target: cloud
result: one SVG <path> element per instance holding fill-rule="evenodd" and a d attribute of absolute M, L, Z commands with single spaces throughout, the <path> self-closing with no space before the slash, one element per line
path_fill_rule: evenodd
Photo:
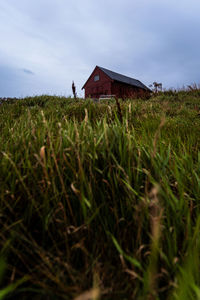
<path fill-rule="evenodd" d="M 15 97 L 17 93 L 17 96 L 20 96 L 21 92 L 20 91 L 20 87 L 22 86 L 23 82 L 23 78 L 18 73 L 16 69 L 10 66 L 0 64 L 0 97 Z"/>
<path fill-rule="evenodd" d="M 24 73 L 30 75 L 34 75 L 34 74 L 31 70 L 25 69 L 21 69 Z"/>
<path fill-rule="evenodd" d="M 1 82 L 7 80 L 6 88 L 0 91 L 1 94 L 11 93 L 14 95 L 31 93 L 29 94 L 49 93 L 70 95 L 71 91 L 71 83 L 74 79 L 79 95 L 82 95 L 81 88 L 95 66 L 99 65 L 138 79 L 148 85 L 156 80 L 163 82 L 164 86 L 169 87 L 198 82 L 199 78 L 198 70 L 199 66 L 199 51 L 200 42 L 198 38 L 200 22 L 199 15 L 200 3 L 196 0 L 182 0 L 181 5 L 171 0 L 117 0 L 102 0 L 98 2 L 91 0 L 66 1 L 62 0 L 29 0 L 1 0 L 0 5 L 0 34 L 1 38 L 0 51 L 0 64 L 5 67 L 0 72 Z"/>

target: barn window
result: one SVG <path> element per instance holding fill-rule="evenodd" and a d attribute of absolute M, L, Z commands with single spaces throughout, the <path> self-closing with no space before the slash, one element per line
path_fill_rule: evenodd
<path fill-rule="evenodd" d="M 95 75 L 94 77 L 94 81 L 98 81 L 99 79 L 99 75 Z"/>

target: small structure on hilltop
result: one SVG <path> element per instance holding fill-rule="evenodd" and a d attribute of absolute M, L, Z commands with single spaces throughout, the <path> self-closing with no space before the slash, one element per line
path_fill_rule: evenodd
<path fill-rule="evenodd" d="M 152 91 L 141 82 L 140 81 L 120 74 L 104 68 L 96 66 L 94 70 L 82 88 L 85 89 L 85 98 L 90 97 L 94 99 L 105 98 L 105 96 L 110 97 L 122 98 L 122 99 L 126 98 L 130 98 L 149 97 Z"/>

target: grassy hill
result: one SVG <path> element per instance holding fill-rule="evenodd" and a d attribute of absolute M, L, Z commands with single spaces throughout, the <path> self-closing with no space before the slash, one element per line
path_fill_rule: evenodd
<path fill-rule="evenodd" d="M 62 97 L 46 96 L 29 97 L 24 99 L 4 101 L 0 106 L 0 293 L 0 299 L 54 299 L 74 299 L 78 300 L 101 299 L 145 299 L 192 300 L 200 298 L 200 151 L 200 90 L 162 93 L 148 100 L 135 100 L 119 101 L 119 106 L 113 101 L 97 103 L 81 100 L 76 101 Z"/>

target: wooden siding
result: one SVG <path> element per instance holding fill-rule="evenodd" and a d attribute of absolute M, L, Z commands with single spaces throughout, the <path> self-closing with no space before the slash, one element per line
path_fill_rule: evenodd
<path fill-rule="evenodd" d="M 99 98 L 103 93 L 103 95 L 107 95 L 111 94 L 111 84 L 112 80 L 103 72 L 97 67 L 94 70 L 88 80 L 84 86 L 85 90 L 85 98 L 91 97 L 92 98 Z M 100 80 L 96 81 L 94 79 L 96 75 L 99 75 L 99 79 Z"/>
<path fill-rule="evenodd" d="M 136 87 L 123 83 L 115 81 L 111 84 L 111 94 L 115 95 L 118 98 L 123 98 L 121 99 L 128 98 L 137 98 L 141 97 L 142 98 L 148 93 L 148 94 L 150 93 L 146 91 L 140 88 Z"/>

